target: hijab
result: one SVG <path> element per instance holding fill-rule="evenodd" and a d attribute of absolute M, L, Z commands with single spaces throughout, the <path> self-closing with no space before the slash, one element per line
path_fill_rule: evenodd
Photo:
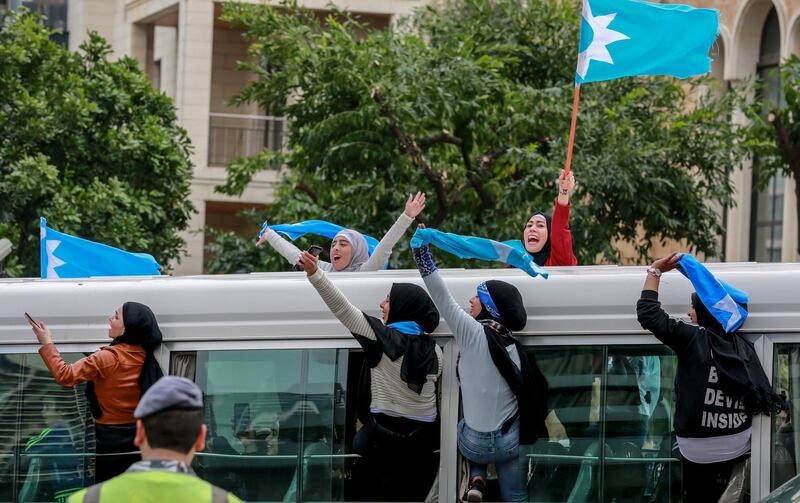
<path fill-rule="evenodd" d="M 337 233 L 333 240 L 341 237 L 349 242 L 352 248 L 352 253 L 350 263 L 340 272 L 350 272 L 357 271 L 369 258 L 369 250 L 366 238 L 359 232 L 348 228 Z"/>
<path fill-rule="evenodd" d="M 401 378 L 413 392 L 421 394 L 422 388 L 427 381 L 427 376 L 438 373 L 439 365 L 435 350 L 435 342 L 428 334 L 436 329 L 440 320 L 439 312 L 427 292 L 420 286 L 408 283 L 394 283 L 389 293 L 390 307 L 387 326 L 375 317 L 365 316 L 376 335 L 382 353 L 394 362 L 402 355 Z M 370 367 L 376 366 L 380 360 L 380 353 L 368 358 Z M 418 326 L 422 331 L 406 330 L 413 325 Z"/>
<path fill-rule="evenodd" d="M 717 370 L 720 386 L 727 395 L 742 397 L 746 412 L 751 415 L 764 414 L 768 415 L 783 408 L 783 400 L 774 391 L 769 382 L 752 344 L 737 333 L 727 334 L 720 323 L 709 311 L 696 293 L 692 293 L 691 301 L 696 313 L 698 324 L 706 330 L 711 358 Z M 741 305 L 746 310 L 748 306 Z"/>
<path fill-rule="evenodd" d="M 145 358 L 138 381 L 142 395 L 164 374 L 155 358 L 154 351 L 162 341 L 162 335 L 154 314 L 148 306 L 137 302 L 127 302 L 122 305 L 124 329 L 124 333 L 111 341 L 110 347 L 121 343 L 142 346 L 146 353 Z M 96 420 L 103 416 L 94 388 L 94 383 L 89 381 L 86 388 L 86 395 L 92 414 Z"/>
<path fill-rule="evenodd" d="M 481 302 L 482 309 L 477 318 L 478 320 L 491 319 L 506 327 L 511 331 L 523 330 L 527 322 L 527 315 L 521 295 L 516 287 L 504 281 L 490 280 L 479 284 L 478 289 L 478 296 Z"/>
<path fill-rule="evenodd" d="M 551 229 L 552 217 L 544 212 L 536 211 L 530 218 L 540 215 L 544 217 L 548 234 L 545 244 L 539 252 L 531 253 L 535 263 L 540 266 L 545 266 L 547 261 L 549 258 L 551 250 Z"/>
<path fill-rule="evenodd" d="M 544 422 L 548 412 L 547 400 L 548 390 L 547 380 L 541 372 L 533 356 L 528 356 L 521 344 L 513 335 L 512 330 L 522 330 L 528 320 L 520 292 L 512 285 L 503 281 L 491 280 L 480 284 L 478 288 L 478 296 L 481 301 L 482 309 L 477 318 L 482 323 L 492 361 L 516 397 L 520 424 L 519 443 L 525 445 L 532 444 L 539 438 L 546 437 L 547 433 Z M 515 345 L 520 361 L 519 368 L 511 359 L 508 349 L 510 345 Z"/>

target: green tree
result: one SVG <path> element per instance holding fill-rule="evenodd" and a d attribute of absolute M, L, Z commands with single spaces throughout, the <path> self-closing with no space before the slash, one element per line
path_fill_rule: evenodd
<path fill-rule="evenodd" d="M 781 99 L 779 107 L 774 103 L 759 103 L 749 109 L 749 117 L 753 123 L 753 148 L 757 160 L 754 164 L 754 169 L 757 175 L 757 189 L 764 189 L 771 178 L 778 174 L 794 178 L 797 203 L 798 231 L 800 236 L 800 171 L 800 57 L 793 55 L 780 66 Z M 800 244 L 798 244 L 797 254 L 800 255 Z"/>
<path fill-rule="evenodd" d="M 520 238 L 524 224 L 535 209 L 551 211 L 556 193 L 555 182 L 565 160 L 580 20 L 578 4 L 564 0 L 452 0 L 425 8 L 387 30 L 371 30 L 350 15 L 338 11 L 323 19 L 287 0 L 280 7 L 228 4 L 223 18 L 244 28 L 252 58 L 239 66 L 259 77 L 233 99 L 234 104 L 256 103 L 273 114 L 289 118 L 288 146 L 283 153 L 265 152 L 252 158 L 238 158 L 229 166 L 227 183 L 218 190 L 230 194 L 240 194 L 255 173 L 279 163 L 286 167 L 286 178 L 268 215 L 274 221 L 326 218 L 378 236 L 392 224 L 406 194 L 418 189 L 430 193 L 426 224 L 454 232 L 505 239 Z M 747 155 L 742 128 L 728 120 L 744 94 L 713 92 L 714 81 L 698 79 L 683 81 L 667 78 L 628 78 L 583 86 L 574 164 L 578 185 L 572 217 L 575 250 L 581 263 L 619 260 L 618 243 L 632 244 L 640 261 L 647 260 L 652 241 L 685 239 L 693 250 L 710 255 L 718 254 L 717 239 L 722 232 L 718 211 L 733 204 L 729 174 Z M 228 235 L 215 244 L 217 256 L 246 258 L 251 242 Z M 252 264 L 237 264 L 237 268 L 286 267 L 273 257 L 257 256 Z M 402 246 L 392 263 L 408 267 L 411 258 Z M 454 258 L 442 257 L 444 263 L 462 264 Z"/>
<path fill-rule="evenodd" d="M 109 59 L 111 47 L 96 33 L 74 54 L 52 42 L 37 16 L 23 10 L 12 13 L 0 30 L 0 202 L 0 237 L 10 238 L 16 249 L 9 270 L 17 274 L 38 276 L 38 216 L 46 216 L 53 228 L 125 249 L 152 253 L 162 265 L 181 256 L 184 244 L 177 232 L 187 228 L 193 208 L 188 198 L 192 165 L 189 159 L 190 140 L 178 125 L 172 100 L 153 89 L 133 58 Z"/>

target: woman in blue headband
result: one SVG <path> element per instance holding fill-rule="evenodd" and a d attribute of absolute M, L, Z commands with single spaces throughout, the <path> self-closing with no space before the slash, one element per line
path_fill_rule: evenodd
<path fill-rule="evenodd" d="M 465 312 L 452 297 L 434 263 L 428 245 L 413 249 L 414 259 L 433 300 L 450 328 L 459 346 L 460 358 L 458 363 L 464 414 L 458 426 L 458 444 L 460 453 L 470 461 L 469 489 L 466 495 L 467 501 L 482 501 L 486 480 L 488 464 L 494 464 L 497 472 L 502 501 L 528 501 L 526 485 L 527 466 L 520 458 L 520 445 L 532 444 L 538 438 L 547 436 L 545 421 L 547 414 L 547 382 L 533 359 L 529 359 L 512 332 L 524 329 L 527 321 L 527 316 L 520 293 L 513 285 L 502 281 L 491 280 L 481 283 L 477 289 L 477 295 L 470 299 L 469 313 Z"/>
<path fill-rule="evenodd" d="M 404 211 L 370 254 L 366 238 L 358 231 L 347 229 L 340 231 L 334 238 L 330 247 L 330 263 L 323 261 L 319 261 L 319 268 L 327 272 L 357 272 L 375 271 L 383 269 L 390 257 L 394 246 L 400 240 L 416 217 L 424 210 L 426 197 L 424 192 L 417 192 L 416 196 L 409 195 Z M 267 242 L 292 265 L 297 264 L 303 252 L 292 243 L 282 237 L 272 229 L 267 227 L 257 243 L 257 247 Z"/>

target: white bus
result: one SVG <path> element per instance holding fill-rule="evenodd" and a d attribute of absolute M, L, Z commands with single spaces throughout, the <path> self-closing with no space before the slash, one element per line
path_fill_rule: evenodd
<path fill-rule="evenodd" d="M 157 357 L 166 373 L 192 378 L 203 390 L 209 437 L 207 449 L 195 459 L 197 474 L 249 501 L 360 501 L 359 460 L 350 447 L 358 426 L 354 407 L 362 354 L 353 337 L 336 321 L 301 272 L 218 276 L 127 278 L 79 280 L 0 280 L 0 502 L 53 501 L 64 478 L 90 485 L 94 471 L 94 438 L 83 386 L 63 389 L 55 383 L 37 353 L 38 344 L 22 313 L 47 322 L 64 357 L 71 362 L 107 343 L 107 317 L 124 301 L 139 301 L 153 307 L 165 338 Z M 550 382 L 549 402 L 564 428 L 553 428 L 553 438 L 540 440 L 528 453 L 530 502 L 680 502 L 680 478 L 671 429 L 675 359 L 671 351 L 639 327 L 634 309 L 646 275 L 643 267 L 583 266 L 549 269 L 550 279 L 531 278 L 516 270 L 442 270 L 454 297 L 465 306 L 480 281 L 493 278 L 513 282 L 522 292 L 528 314 L 527 328 L 519 336 Z M 793 429 L 794 412 L 800 412 L 800 264 L 711 264 L 714 274 L 750 293 L 750 316 L 742 331 L 754 342 L 767 374 L 791 405 L 789 414 L 754 420 L 752 451 L 752 501 L 757 501 L 796 474 L 800 453 L 800 431 Z M 441 439 L 439 447 L 439 475 L 428 499 L 454 503 L 463 494 L 463 465 L 455 443 L 460 401 L 455 367 L 459 351 L 444 322 L 435 334 L 444 351 L 444 371 L 440 386 Z M 423 283 L 415 270 L 394 270 L 371 273 L 339 273 L 330 275 L 350 300 L 368 314 L 379 315 L 378 305 L 394 282 Z M 692 285 L 676 271 L 661 280 L 661 299 L 667 311 L 685 319 Z M 57 427 L 69 432 L 69 438 L 48 446 L 47 433 Z M 644 419 L 646 426 L 640 441 L 631 441 L 630 425 Z M 408 484 L 416 483 L 412 467 L 399 476 Z"/>

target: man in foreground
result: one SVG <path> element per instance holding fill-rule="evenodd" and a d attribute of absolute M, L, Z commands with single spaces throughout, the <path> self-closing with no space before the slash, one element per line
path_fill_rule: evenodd
<path fill-rule="evenodd" d="M 135 444 L 141 451 L 142 461 L 134 463 L 126 472 L 103 483 L 94 485 L 71 496 L 68 501 L 72 503 L 122 503 L 131 502 L 142 503 L 168 501 L 172 503 L 192 502 L 237 503 L 241 501 L 235 496 L 196 477 L 190 465 L 195 453 L 205 447 L 206 427 L 203 423 L 202 396 L 201 390 L 190 380 L 173 376 L 165 376 L 157 381 L 142 397 L 134 413 L 137 420 Z"/>

